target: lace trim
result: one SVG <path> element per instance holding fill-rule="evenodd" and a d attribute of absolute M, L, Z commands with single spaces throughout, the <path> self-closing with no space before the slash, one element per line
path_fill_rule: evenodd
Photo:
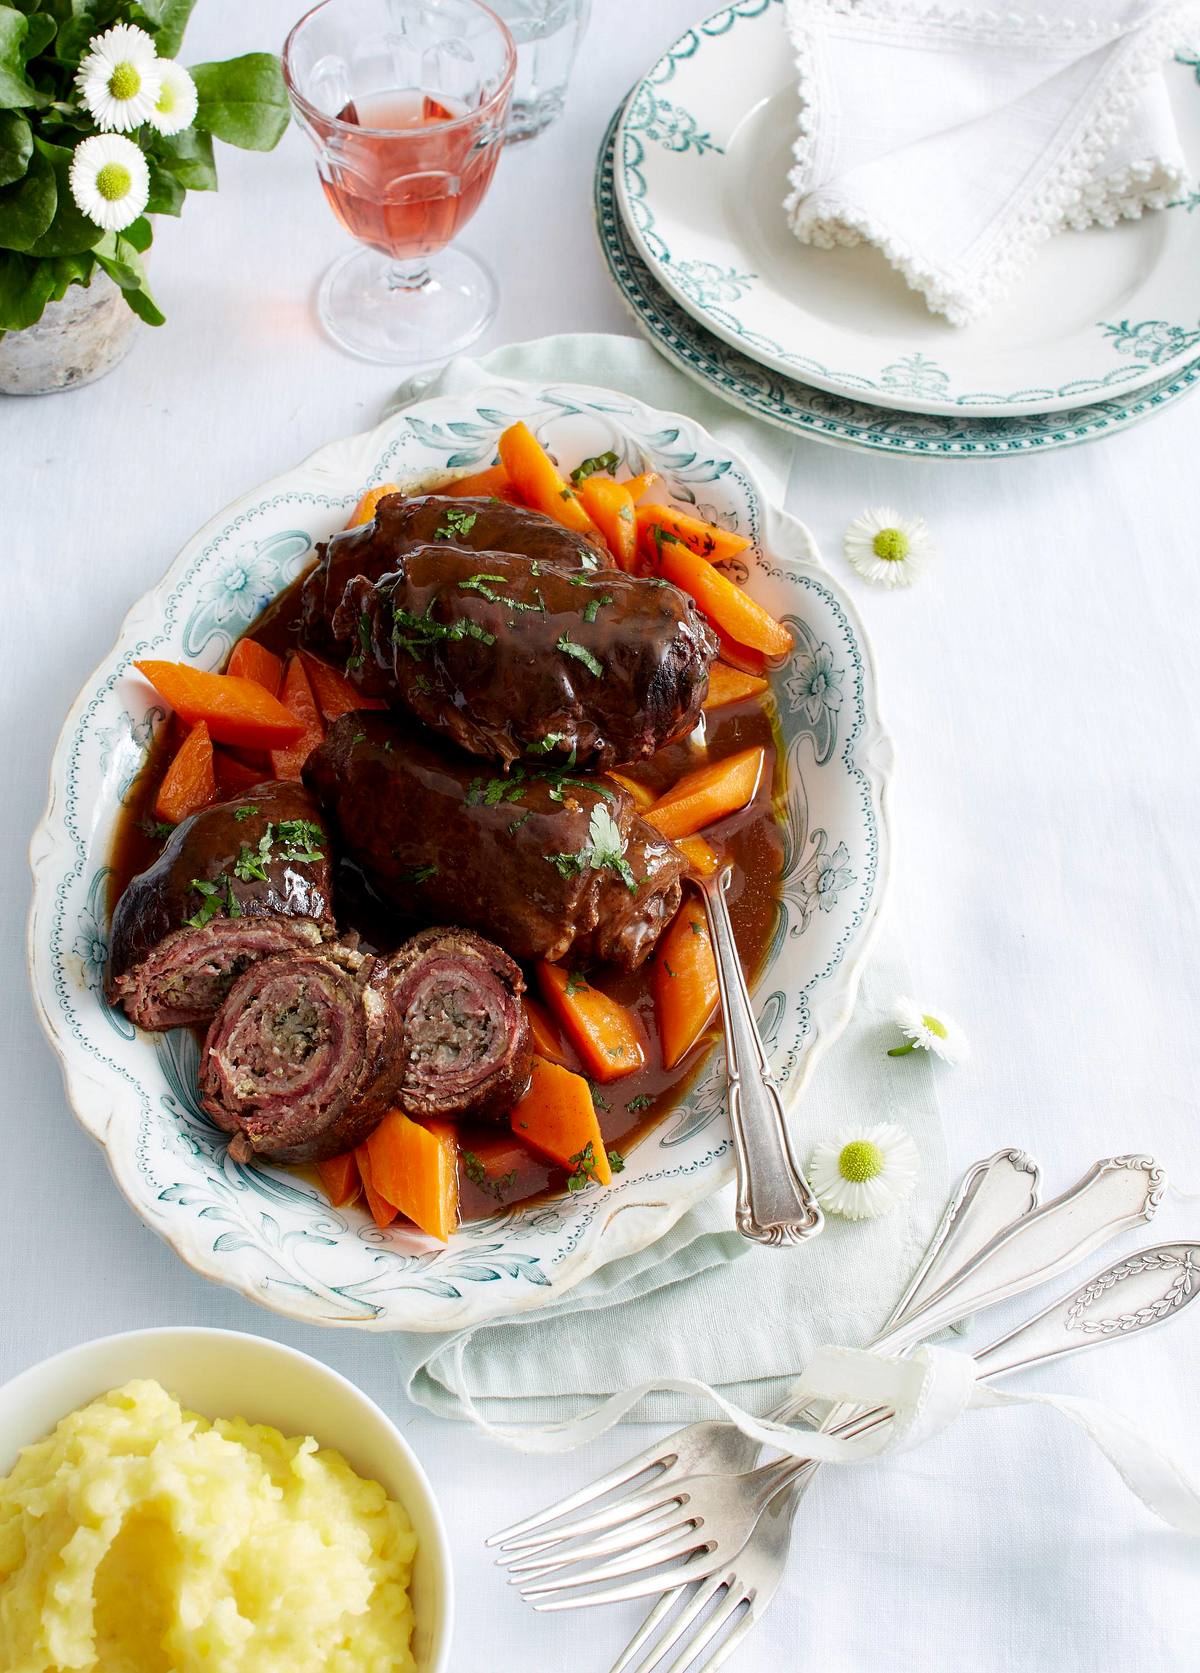
<path fill-rule="evenodd" d="M 1142 90 L 1164 61 L 1200 28 L 1200 4 L 1184 0 L 1148 15 L 1127 31 L 1093 18 L 1051 24 L 1045 17 L 971 13 L 934 6 L 920 16 L 935 35 L 1006 44 L 1053 40 L 1056 45 L 1108 36 L 1114 40 L 1112 65 L 1073 134 L 1049 162 L 1021 210 L 998 215 L 990 234 L 992 254 L 970 280 L 932 263 L 901 233 L 870 216 L 858 205 L 830 190 L 822 190 L 820 209 L 805 219 L 803 208 L 832 124 L 821 87 L 823 60 L 818 51 L 819 22 L 843 19 L 879 27 L 913 45 L 914 8 L 901 0 L 785 0 L 800 92 L 800 108 L 785 210 L 797 237 L 819 247 L 872 242 L 930 307 L 958 326 L 979 318 L 1012 289 L 1028 267 L 1039 245 L 1063 227 L 1107 226 L 1165 205 L 1186 186 L 1186 174 L 1178 165 L 1157 157 L 1132 163 L 1099 181 L 1093 177 L 1103 158 L 1129 126 Z"/>

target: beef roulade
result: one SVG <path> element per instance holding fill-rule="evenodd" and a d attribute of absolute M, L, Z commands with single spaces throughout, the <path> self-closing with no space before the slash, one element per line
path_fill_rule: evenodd
<path fill-rule="evenodd" d="M 519 967 L 500 949 L 476 934 L 462 929 L 430 928 L 410 939 L 388 962 L 388 988 L 403 1043 L 404 1061 L 400 1100 L 405 1111 L 420 1117 L 504 1116 L 519 1099 L 528 1085 L 533 1060 L 529 1024 L 519 997 L 526 987 Z"/>
<path fill-rule="evenodd" d="M 507 777 L 492 773 L 476 759 L 439 744 L 424 729 L 394 713 L 360 712 L 339 719 L 305 766 L 305 777 L 340 833 L 342 845 L 383 899 L 410 922 L 461 924 L 494 938 L 516 959 L 602 956 L 629 970 L 644 960 L 680 903 L 683 856 L 635 815 L 630 794 L 610 779 L 553 768 L 530 770 L 518 764 Z"/>
<path fill-rule="evenodd" d="M 293 951 L 256 963 L 237 979 L 209 1029 L 202 1052 L 199 1082 L 202 1105 L 222 1129 L 233 1134 L 229 1149 L 235 1160 L 247 1161 L 256 1156 L 279 1162 L 312 1162 L 341 1154 L 366 1139 L 395 1099 L 404 1058 L 394 1010 L 389 1001 L 387 964 L 335 943 L 321 951 Z"/>
<path fill-rule="evenodd" d="M 119 898 L 112 919 L 106 988 L 110 1003 L 120 1003 L 134 1022 L 150 1030 L 209 1022 L 238 974 L 256 960 L 291 949 L 315 947 L 334 933 L 330 896 L 330 857 L 325 829 L 312 797 L 297 783 L 268 783 L 234 801 L 211 806 L 180 823 L 154 865 L 132 879 Z"/>
<path fill-rule="evenodd" d="M 719 643 L 690 597 L 669 583 L 632 576 L 614 568 L 588 574 L 545 567 L 525 556 L 501 551 L 466 552 L 430 544 L 411 551 L 377 582 L 361 576 L 349 581 L 334 620 L 335 633 L 358 646 L 348 666 L 363 690 L 401 703 L 431 728 L 472 753 L 508 763 L 519 759 L 600 768 L 636 763 L 692 729 L 699 716 Z"/>

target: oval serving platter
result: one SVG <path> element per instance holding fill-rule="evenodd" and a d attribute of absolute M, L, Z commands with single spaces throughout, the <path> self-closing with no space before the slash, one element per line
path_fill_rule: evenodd
<path fill-rule="evenodd" d="M 733 1162 L 724 1111 L 724 1064 L 718 1050 L 681 1102 L 639 1142 L 614 1186 L 520 1206 L 463 1226 L 444 1248 L 413 1229 L 378 1230 L 361 1209 L 334 1210 L 302 1174 L 238 1164 L 194 1097 L 197 1045 L 188 1030 L 143 1034 L 102 999 L 110 846 L 119 813 L 165 711 L 130 664 L 147 655 L 182 658 L 214 670 L 267 602 L 309 563 L 315 544 L 339 528 L 364 488 L 391 480 L 410 490 L 491 463 L 500 431 L 522 418 L 563 463 L 614 449 L 629 471 L 659 470 L 671 499 L 750 537 L 748 590 L 795 629 L 796 651 L 771 680 L 782 762 L 775 786 L 785 854 L 781 908 L 756 992 L 757 1014 L 787 1100 L 794 1106 L 816 1055 L 845 1025 L 884 886 L 887 863 L 886 791 L 893 751 L 878 717 L 872 659 L 858 616 L 825 571 L 807 528 L 769 505 L 747 466 L 691 420 L 594 387 L 500 383 L 413 405 L 370 432 L 325 447 L 296 469 L 237 500 L 189 541 L 162 582 L 131 609 L 115 645 L 83 687 L 67 718 L 52 761 L 49 803 L 30 845 L 34 884 L 27 951 L 38 1015 L 62 1062 L 68 1098 L 83 1128 L 102 1145 L 117 1184 L 135 1211 L 195 1270 L 290 1318 L 382 1330 L 445 1330 L 544 1305 L 605 1263 L 653 1244 L 689 1208 L 732 1178 Z"/>

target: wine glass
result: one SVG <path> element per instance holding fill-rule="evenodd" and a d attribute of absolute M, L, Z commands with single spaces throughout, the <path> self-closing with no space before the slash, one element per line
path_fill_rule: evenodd
<path fill-rule="evenodd" d="M 367 359 L 393 363 L 427 362 L 453 355 L 478 337 L 496 312 L 497 288 L 490 271 L 475 257 L 448 245 L 479 205 L 490 183 L 502 149 L 517 55 L 508 29 L 481 0 L 322 0 L 293 27 L 283 51 L 284 75 L 297 117 L 316 148 L 318 173 L 327 198 L 342 224 L 364 247 L 350 251 L 331 266 L 320 286 L 317 310 L 327 331 L 341 346 Z"/>

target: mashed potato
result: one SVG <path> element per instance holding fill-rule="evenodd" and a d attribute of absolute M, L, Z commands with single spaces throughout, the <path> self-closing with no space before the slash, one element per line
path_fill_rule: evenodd
<path fill-rule="evenodd" d="M 0 1479 L 0 1667 L 7 1673 L 374 1673 L 414 1673 L 408 1584 L 417 1541 L 404 1512 L 378 1484 L 360 1479 L 338 1453 L 239 1419 L 210 1422 L 184 1410 L 154 1381 L 134 1381 L 66 1417 L 51 1436 L 23 1451 L 10 1475 Z"/>

